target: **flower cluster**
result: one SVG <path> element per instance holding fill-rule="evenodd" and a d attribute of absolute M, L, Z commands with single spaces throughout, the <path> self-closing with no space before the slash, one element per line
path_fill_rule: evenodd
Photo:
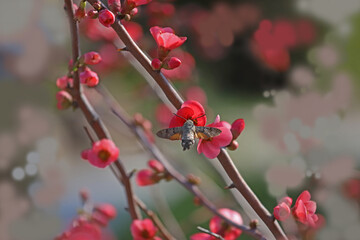
<path fill-rule="evenodd" d="M 226 240 L 234 240 L 238 238 L 242 232 L 241 230 L 236 228 L 232 226 L 226 222 L 221 218 L 218 216 L 214 216 L 210 221 L 209 225 L 210 231 L 217 234 L 221 236 Z M 230 209 L 224 208 L 223 209 L 219 209 L 219 213 L 231 221 L 240 225 L 244 223 L 243 222 L 241 215 L 237 212 Z M 191 236 L 189 240 L 216 240 L 217 238 L 208 234 L 204 233 L 198 233 Z"/>
<path fill-rule="evenodd" d="M 174 57 L 168 57 L 170 51 L 179 47 L 186 41 L 187 37 L 181 37 L 177 36 L 172 28 L 168 27 L 163 28 L 155 26 L 151 28 L 150 27 L 150 31 L 157 44 L 158 48 L 157 52 L 158 54 L 158 58 L 153 59 L 151 64 L 154 70 L 159 70 L 162 68 L 169 70 L 174 69 L 180 66 L 181 62 L 180 58 Z"/>
<path fill-rule="evenodd" d="M 235 150 L 238 144 L 235 140 L 240 134 L 243 130 L 245 125 L 243 119 L 236 119 L 232 125 L 225 121 L 220 121 L 220 116 L 218 115 L 213 123 L 206 125 L 206 127 L 211 127 L 220 129 L 221 131 L 220 135 L 206 139 L 200 139 L 197 148 L 199 154 L 203 153 L 207 157 L 211 159 L 217 157 L 220 152 L 220 148 L 227 147 L 231 150 Z M 191 100 L 188 100 L 183 103 L 181 107 L 173 117 L 170 121 L 169 128 L 171 128 L 183 126 L 186 120 L 192 120 L 195 126 L 205 126 L 206 120 L 205 110 L 199 102 Z"/>
<path fill-rule="evenodd" d="M 75 219 L 67 230 L 60 235 L 55 238 L 55 240 L 77 240 L 81 239 L 92 240 L 97 240 L 104 239 L 104 235 L 101 229 L 107 227 L 109 221 L 115 218 L 117 214 L 116 208 L 112 205 L 107 203 L 99 204 L 95 205 L 89 212 L 88 192 L 81 192 L 82 198 L 85 194 L 86 196 L 85 200 L 83 197 L 84 205 L 87 204 L 87 208 L 83 207 L 79 212 L 79 216 Z"/>
<path fill-rule="evenodd" d="M 151 168 L 147 169 L 143 169 L 137 172 L 136 179 L 136 181 L 137 185 L 141 186 L 145 186 L 155 184 L 159 182 L 162 179 L 170 180 L 172 178 L 167 173 L 164 167 L 159 161 L 152 159 L 153 160 L 149 160 L 147 164 Z"/>
<path fill-rule="evenodd" d="M 281 221 L 285 220 L 292 214 L 296 220 L 304 224 L 313 227 L 317 226 L 314 224 L 318 221 L 318 216 L 319 215 L 315 214 L 316 208 L 316 202 L 310 200 L 312 195 L 307 191 L 303 191 L 299 196 L 296 201 L 294 206 L 291 210 L 290 208 L 293 200 L 289 197 L 284 197 L 280 202 L 274 209 L 273 213 L 275 218 Z"/>
<path fill-rule="evenodd" d="M 131 225 L 131 228 L 130 228 L 132 236 L 134 240 L 160 240 L 162 239 L 156 236 L 157 229 L 154 225 L 152 221 L 149 219 L 144 219 L 142 220 L 134 220 Z"/>
<path fill-rule="evenodd" d="M 81 156 L 83 159 L 88 160 L 91 165 L 101 168 L 104 168 L 109 165 L 117 159 L 119 154 L 119 150 L 116 146 L 111 140 L 107 139 L 101 139 L 100 141 L 94 142 L 92 147 L 93 148 L 82 151 Z"/>

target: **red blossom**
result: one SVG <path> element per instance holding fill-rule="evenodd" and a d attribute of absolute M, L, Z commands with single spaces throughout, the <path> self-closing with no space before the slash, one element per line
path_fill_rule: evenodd
<path fill-rule="evenodd" d="M 188 100 L 183 103 L 181 107 L 173 117 L 170 122 L 169 127 L 170 128 L 176 127 L 183 126 L 186 120 L 192 120 L 196 126 L 203 126 L 206 124 L 206 120 L 205 111 L 203 107 L 199 102 L 191 100 Z"/>
<path fill-rule="evenodd" d="M 166 58 L 163 64 L 165 69 L 170 70 L 177 68 L 181 65 L 181 60 L 179 58 L 175 57 L 170 57 L 172 58 Z"/>
<path fill-rule="evenodd" d="M 65 76 L 58 78 L 56 81 L 56 86 L 61 89 L 66 89 L 68 87 L 73 87 L 73 79 L 68 77 L 69 76 Z"/>
<path fill-rule="evenodd" d="M 218 114 L 214 122 L 214 123 L 205 126 L 210 127 L 214 127 L 220 129 L 221 131 L 220 135 L 213 137 L 209 139 L 200 139 L 197 148 L 197 150 L 199 154 L 203 153 L 206 157 L 212 159 L 218 156 L 222 147 L 226 147 L 227 146 L 231 143 L 232 139 L 232 135 L 230 130 L 231 126 L 230 124 L 224 121 L 220 121 L 220 117 Z"/>
<path fill-rule="evenodd" d="M 102 59 L 99 53 L 94 51 L 89 52 L 85 53 L 83 57 L 84 57 L 84 63 L 88 65 L 94 65 L 99 63 Z"/>
<path fill-rule="evenodd" d="M 286 219 L 290 216 L 290 208 L 285 202 L 281 202 L 274 208 L 273 213 L 274 217 L 278 220 L 282 221 Z"/>
<path fill-rule="evenodd" d="M 226 240 L 234 240 L 238 238 L 242 232 L 240 229 L 234 227 L 227 223 L 221 218 L 218 216 L 214 216 L 210 221 L 209 225 L 210 231 L 220 235 Z M 240 225 L 244 223 L 243 222 L 241 215 L 237 212 L 230 209 L 224 208 L 220 209 L 219 210 L 220 215 L 221 214 L 228 219 Z M 203 235 L 195 234 L 197 238 L 191 238 L 191 240 L 202 240 L 213 239 L 211 238 L 200 238 L 202 237 L 206 237 Z"/>
<path fill-rule="evenodd" d="M 110 10 L 115 14 L 118 14 L 116 13 L 121 12 L 121 1 L 119 0 L 108 0 L 108 5 Z"/>
<path fill-rule="evenodd" d="M 82 153 L 82 157 L 86 157 L 89 162 L 93 165 L 100 168 L 104 168 L 109 165 L 117 159 L 119 154 L 119 150 L 116 146 L 111 140 L 107 139 L 103 139 L 94 143 L 91 150 L 85 152 L 84 150 Z"/>
<path fill-rule="evenodd" d="M 107 226 L 109 221 L 115 218 L 117 213 L 116 209 L 113 205 L 106 203 L 102 204 L 100 204 L 95 206 L 94 208 L 94 212 L 92 214 L 91 219 L 96 222 L 105 227 Z"/>
<path fill-rule="evenodd" d="M 127 0 L 125 1 L 128 6 L 138 7 L 138 6 L 147 4 L 151 2 L 153 0 Z"/>
<path fill-rule="evenodd" d="M 311 197 L 310 193 L 307 191 L 303 191 L 299 196 L 296 201 L 295 205 L 292 209 L 292 212 L 295 218 L 302 223 L 309 226 L 314 227 L 317 220 L 318 220 L 318 216 L 315 214 L 316 208 L 316 202 L 312 201 L 310 201 Z"/>
<path fill-rule="evenodd" d="M 156 173 L 151 169 L 145 169 L 138 171 L 136 177 L 136 182 L 138 186 L 145 186 L 152 185 L 158 182 L 160 180 L 156 177 Z"/>
<path fill-rule="evenodd" d="M 106 9 L 104 9 L 100 11 L 99 14 L 98 18 L 100 23 L 106 27 L 110 27 L 115 21 L 115 15 L 110 11 Z"/>
<path fill-rule="evenodd" d="M 155 70 L 160 70 L 162 66 L 162 62 L 157 58 L 156 58 L 152 60 L 151 65 L 154 71 Z"/>
<path fill-rule="evenodd" d="M 94 87 L 95 86 L 99 83 L 99 79 L 97 73 L 93 71 L 89 70 L 91 69 L 86 69 L 86 70 L 80 73 L 80 83 L 85 84 L 90 87 Z"/>
<path fill-rule="evenodd" d="M 149 219 L 145 219 L 141 220 L 134 220 L 131 225 L 131 233 L 134 239 L 135 240 L 148 240 L 146 239 L 153 240 L 156 236 L 157 229 L 154 225 L 153 222 Z"/>
<path fill-rule="evenodd" d="M 73 100 L 71 95 L 67 92 L 63 90 L 56 93 L 57 107 L 60 110 L 66 109 L 70 107 L 72 104 Z"/>
<path fill-rule="evenodd" d="M 69 230 L 65 232 L 61 235 L 58 237 L 54 239 L 57 240 L 85 240 L 83 239 L 90 240 L 100 240 L 102 239 L 101 235 L 101 231 L 99 227 L 96 224 L 92 223 L 79 221 L 77 225 L 73 227 Z"/>
<path fill-rule="evenodd" d="M 153 159 L 148 161 L 148 166 L 152 169 L 158 173 L 161 173 L 165 171 L 165 170 L 164 166 L 158 161 Z"/>
<path fill-rule="evenodd" d="M 165 51 L 169 51 L 174 49 L 180 46 L 185 42 L 187 38 L 185 37 L 179 37 L 175 34 L 173 29 L 169 27 L 162 28 L 157 26 L 150 28 L 150 31 L 157 44 L 159 48 L 161 48 Z"/>

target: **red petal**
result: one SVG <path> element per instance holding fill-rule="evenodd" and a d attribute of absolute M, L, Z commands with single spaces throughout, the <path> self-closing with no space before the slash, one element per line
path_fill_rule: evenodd
<path fill-rule="evenodd" d="M 184 125 L 185 121 L 183 118 L 188 119 L 192 119 L 194 115 L 194 110 L 188 107 L 182 107 L 182 108 L 178 110 L 176 114 L 178 115 L 178 116 L 174 115 L 170 122 L 169 127 L 170 128 L 182 126 Z M 181 117 L 178 117 L 179 115 Z"/>

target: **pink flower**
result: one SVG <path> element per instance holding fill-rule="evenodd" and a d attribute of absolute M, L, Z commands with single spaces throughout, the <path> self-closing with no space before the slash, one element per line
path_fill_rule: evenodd
<path fill-rule="evenodd" d="M 290 216 L 290 208 L 285 202 L 281 202 L 274 208 L 273 213 L 274 217 L 278 220 L 282 221 L 286 219 Z"/>
<path fill-rule="evenodd" d="M 73 105 L 72 104 L 73 100 L 71 95 L 67 92 L 63 90 L 60 91 L 56 93 L 57 107 L 59 110 L 63 110 L 68 108 Z"/>
<path fill-rule="evenodd" d="M 203 126 L 206 124 L 206 120 L 205 111 L 203 107 L 199 102 L 191 100 L 188 100 L 183 103 L 181 107 L 173 117 L 170 122 L 169 127 L 170 128 L 176 127 L 183 126 L 186 120 L 192 120 L 196 126 Z"/>
<path fill-rule="evenodd" d="M 185 42 L 187 38 L 185 37 L 179 37 L 175 34 L 173 29 L 169 27 L 162 28 L 157 26 L 150 28 L 150 31 L 157 44 L 159 48 L 161 48 L 165 51 L 169 51 L 174 49 L 180 46 Z"/>
<path fill-rule="evenodd" d="M 116 146 L 111 140 L 107 139 L 103 139 L 99 141 L 98 141 L 93 144 L 92 149 L 84 154 L 82 152 L 82 157 L 86 157 L 89 162 L 93 165 L 100 168 L 104 168 L 109 165 L 117 159 L 119 154 L 119 150 Z"/>
<path fill-rule="evenodd" d="M 95 224 L 86 222 L 79 222 L 79 225 L 77 225 L 73 227 L 69 230 L 65 232 L 60 236 L 54 239 L 57 240 L 85 240 L 83 239 L 90 240 L 101 240 L 101 231 L 99 227 Z"/>
<path fill-rule="evenodd" d="M 115 208 L 113 205 L 106 203 L 104 204 L 96 205 L 94 209 L 94 211 L 91 217 L 92 220 L 95 221 L 101 225 L 105 227 L 107 226 L 109 221 L 115 218 L 117 213 Z"/>
<path fill-rule="evenodd" d="M 295 218 L 302 223 L 306 225 L 310 225 L 311 227 L 315 227 L 315 223 L 318 219 L 318 217 L 315 213 L 316 209 L 316 202 L 312 201 L 310 201 L 311 196 L 309 192 L 307 191 L 303 191 L 299 196 L 296 201 L 295 205 L 292 209 L 292 212 Z"/>
<path fill-rule="evenodd" d="M 110 11 L 106 9 L 104 9 L 100 11 L 99 14 L 98 18 L 100 23 L 106 27 L 110 27 L 115 21 L 115 15 Z"/>
<path fill-rule="evenodd" d="M 205 126 L 209 127 L 213 127 L 217 128 L 221 130 L 221 134 L 212 138 L 208 139 L 200 139 L 197 148 L 197 150 L 199 154 L 203 153 L 206 157 L 212 159 L 218 156 L 222 147 L 226 147 L 227 146 L 231 143 L 232 139 L 232 135 L 230 130 L 231 126 L 230 124 L 224 121 L 220 121 L 220 117 L 218 114 L 214 122 L 214 123 Z"/>
<path fill-rule="evenodd" d="M 160 70 L 162 66 L 162 62 L 158 59 L 156 58 L 152 60 L 151 65 L 154 71 L 155 70 Z"/>
<path fill-rule="evenodd" d="M 93 65 L 99 63 L 102 59 L 99 53 L 94 51 L 90 51 L 92 52 L 88 52 L 84 54 L 84 63 L 88 65 Z"/>
<path fill-rule="evenodd" d="M 56 86 L 61 89 L 66 89 L 68 87 L 72 87 L 73 85 L 73 79 L 66 76 L 65 76 L 58 78 L 56 81 Z"/>
<path fill-rule="evenodd" d="M 88 69 L 86 69 L 86 70 L 80 73 L 80 83 L 85 84 L 90 87 L 94 87 L 95 86 L 99 83 L 99 79 L 97 73 Z"/>
<path fill-rule="evenodd" d="M 161 173 L 165 171 L 165 169 L 163 165 L 158 161 L 153 159 L 148 161 L 148 166 L 152 169 L 158 173 Z"/>
<path fill-rule="evenodd" d="M 160 239 L 155 237 L 157 230 L 153 223 L 150 219 L 145 219 L 143 220 L 134 220 L 131 225 L 131 233 L 134 239 L 135 240 L 145 240 L 150 239 L 148 240 L 158 239 Z"/>
<path fill-rule="evenodd" d="M 231 126 L 231 132 L 233 136 L 233 139 L 239 138 L 238 137 L 244 129 L 245 127 L 245 123 L 243 119 L 238 119 L 234 121 Z"/>
<path fill-rule="evenodd" d="M 241 230 L 234 227 L 230 225 L 223 220 L 218 216 L 214 216 L 210 221 L 209 226 L 210 227 L 210 231 L 216 233 L 220 235 L 226 240 L 234 240 L 239 237 L 242 232 Z M 243 221 L 241 215 L 237 212 L 230 209 L 224 208 L 220 209 L 219 208 L 219 212 L 225 217 L 234 222 L 238 224 L 243 224 Z"/>
<path fill-rule="evenodd" d="M 155 172 L 151 169 L 144 169 L 139 171 L 138 170 L 136 177 L 136 182 L 138 186 L 145 186 L 152 185 L 156 183 L 161 179 L 157 178 L 156 172 Z"/>

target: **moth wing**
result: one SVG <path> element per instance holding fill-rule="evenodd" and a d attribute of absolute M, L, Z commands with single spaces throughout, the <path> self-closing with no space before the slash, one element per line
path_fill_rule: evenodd
<path fill-rule="evenodd" d="M 208 127 L 196 126 L 195 131 L 196 129 L 196 137 L 200 139 L 208 139 L 212 137 L 214 137 L 220 135 L 221 131 L 220 129 L 212 127 Z"/>
<path fill-rule="evenodd" d="M 163 129 L 157 132 L 156 134 L 158 137 L 173 140 L 180 140 L 182 136 L 182 128 L 180 127 L 174 127 L 176 128 L 171 128 Z"/>

